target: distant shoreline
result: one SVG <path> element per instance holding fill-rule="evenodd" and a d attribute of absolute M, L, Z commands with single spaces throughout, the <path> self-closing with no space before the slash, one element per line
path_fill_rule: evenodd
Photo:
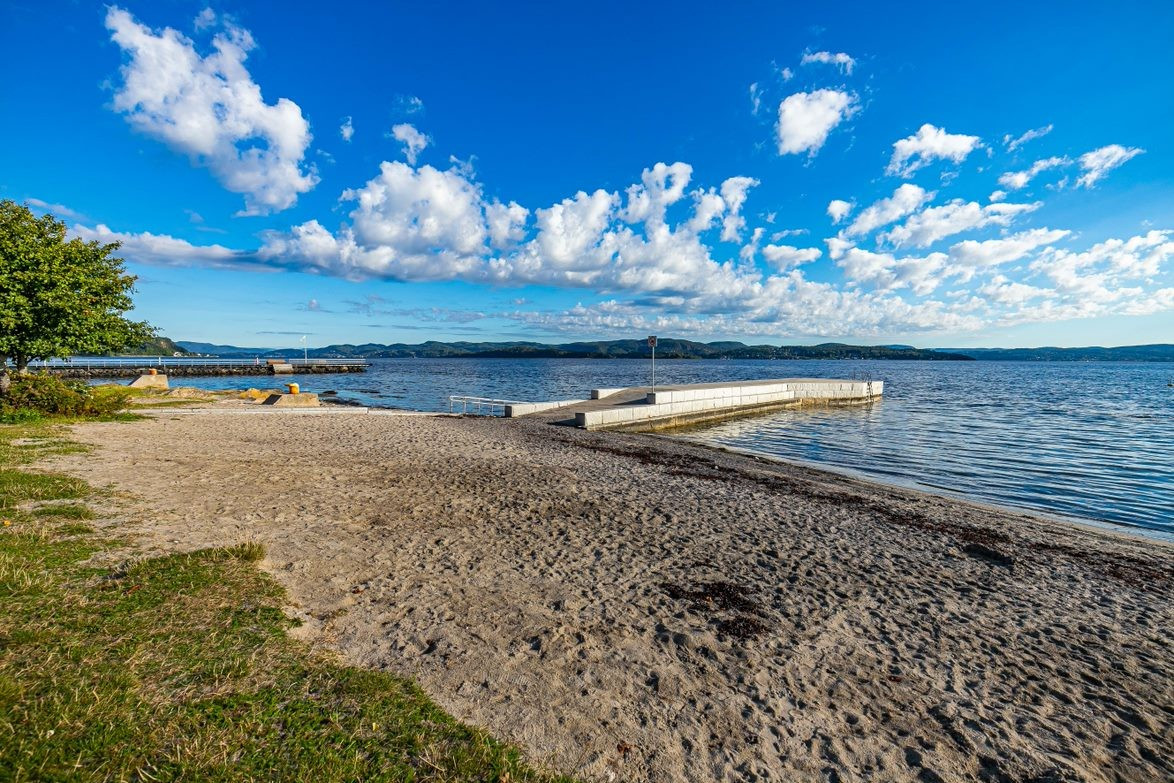
<path fill-rule="evenodd" d="M 733 341 L 704 343 L 673 338 L 659 338 L 656 353 L 658 359 L 777 360 L 802 360 L 806 359 L 967 361 L 982 360 L 1024 361 L 1101 361 L 1174 362 L 1174 344 L 1067 348 L 1049 347 L 1004 349 L 1000 348 L 970 348 L 923 349 L 907 345 L 852 345 L 840 343 L 826 343 L 815 345 L 750 345 Z M 610 341 L 585 341 L 554 344 L 521 341 L 513 342 L 428 341 L 415 344 L 396 343 L 334 344 L 308 350 L 307 355 L 313 358 L 489 358 L 650 359 L 651 351 L 645 340 L 614 340 Z M 192 353 L 225 357 L 259 357 L 263 359 L 304 353 L 300 348 L 252 348 L 180 340 L 172 344 Z"/>

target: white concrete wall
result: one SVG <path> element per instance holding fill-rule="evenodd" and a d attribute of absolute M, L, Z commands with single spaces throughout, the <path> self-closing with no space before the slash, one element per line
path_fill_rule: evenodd
<path fill-rule="evenodd" d="M 581 400 L 564 400 L 562 401 L 553 401 L 530 403 L 511 404 L 504 406 L 504 418 L 511 418 L 572 405 L 585 401 Z"/>
<path fill-rule="evenodd" d="M 591 390 L 590 399 L 597 400 L 625 390 L 622 388 L 603 388 L 601 389 L 595 389 Z"/>

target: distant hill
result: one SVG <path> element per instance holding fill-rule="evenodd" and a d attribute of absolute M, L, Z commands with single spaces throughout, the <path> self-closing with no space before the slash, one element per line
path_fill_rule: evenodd
<path fill-rule="evenodd" d="M 185 355 L 189 352 L 178 344 L 165 337 L 155 337 L 139 345 L 113 355 L 130 356 L 164 356 Z"/>
<path fill-rule="evenodd" d="M 1022 361 L 1123 361 L 1146 362 L 1167 362 L 1174 361 L 1174 344 L 1152 344 L 1135 346 L 1062 348 L 1051 347 L 1011 349 L 991 348 L 953 348 L 939 349 L 951 354 L 961 354 L 979 360 Z"/>
<path fill-rule="evenodd" d="M 239 347 L 237 346 L 188 341 L 181 340 L 176 343 L 190 353 L 213 355 L 223 357 L 250 356 L 257 356 L 275 350 L 271 347 L 261 348 Z"/>
<path fill-rule="evenodd" d="M 432 341 L 416 344 L 338 344 L 308 350 L 308 356 L 316 358 L 645 358 L 649 356 L 649 348 L 644 340 L 615 340 L 550 344 L 527 342 L 444 342 Z M 856 346 L 834 343 L 811 346 L 753 346 L 731 341 L 704 343 L 663 337 L 658 343 L 657 357 L 667 359 L 853 359 L 970 360 L 967 356 L 904 346 Z M 186 341 L 178 343 L 190 351 L 227 357 L 242 356 L 298 356 L 302 348 L 267 349 L 243 347 Z"/>
<path fill-rule="evenodd" d="M 733 341 L 705 343 L 661 337 L 657 350 L 658 358 L 689 359 L 878 359 L 1043 361 L 1138 361 L 1159 362 L 1174 361 L 1174 345 L 1165 344 L 1113 347 L 1060 348 L 1056 347 L 1010 349 L 996 348 L 962 348 L 918 349 L 908 345 L 858 346 L 835 343 L 806 346 L 749 345 Z M 449 342 L 429 341 L 417 344 L 337 344 L 309 350 L 307 355 L 318 358 L 451 358 L 471 357 L 536 358 L 646 358 L 649 351 L 644 340 L 615 340 L 556 344 L 529 342 Z M 225 357 L 293 357 L 302 354 L 302 348 L 244 347 L 182 340 L 174 342 L 160 337 L 158 351 L 171 344 L 187 352 Z"/>

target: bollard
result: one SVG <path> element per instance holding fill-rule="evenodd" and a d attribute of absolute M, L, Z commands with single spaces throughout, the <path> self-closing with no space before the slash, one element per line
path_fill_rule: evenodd
<path fill-rule="evenodd" d="M 290 394 L 295 395 L 300 394 L 300 387 L 298 383 L 290 383 L 285 385 L 288 389 Z"/>

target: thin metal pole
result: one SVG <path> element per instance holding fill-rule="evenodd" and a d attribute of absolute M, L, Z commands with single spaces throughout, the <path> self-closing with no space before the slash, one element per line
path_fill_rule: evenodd
<path fill-rule="evenodd" d="M 655 349 L 656 347 L 654 343 L 651 347 L 652 355 L 652 366 L 651 389 L 653 393 L 655 393 L 656 387 L 655 360 Z"/>

